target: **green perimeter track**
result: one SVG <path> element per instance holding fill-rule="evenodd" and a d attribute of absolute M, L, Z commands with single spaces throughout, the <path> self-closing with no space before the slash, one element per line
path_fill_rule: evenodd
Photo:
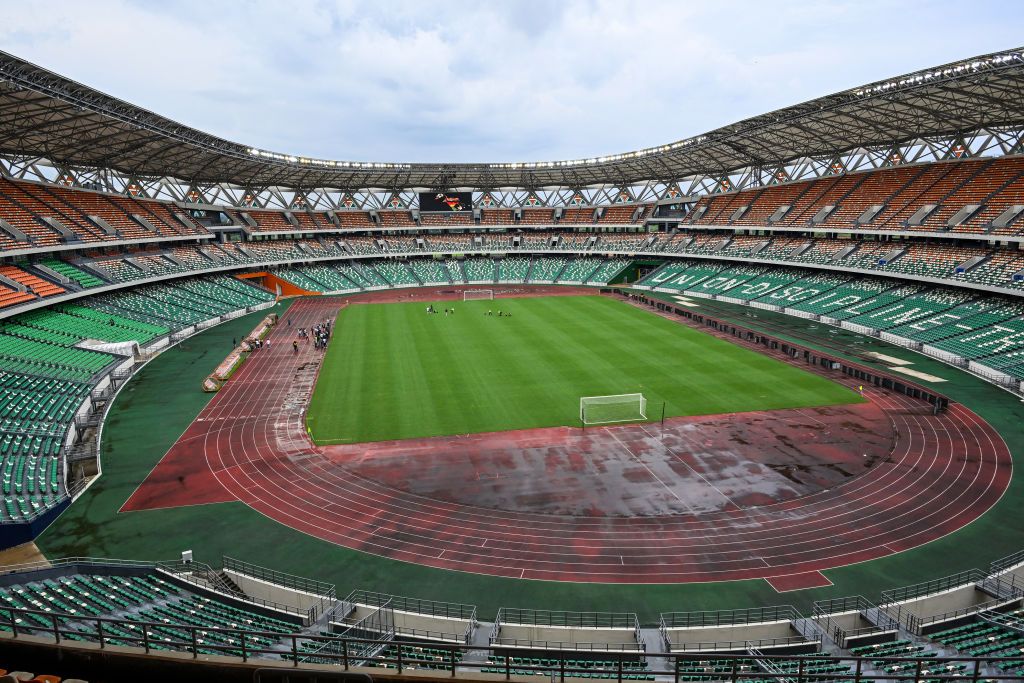
<path fill-rule="evenodd" d="M 352 305 L 339 314 L 306 419 L 314 441 L 322 445 L 561 426 L 579 426 L 580 396 L 644 393 L 649 418 L 659 418 L 664 401 L 667 416 L 728 413 L 851 403 L 863 400 L 853 391 L 819 376 L 645 312 L 619 300 L 598 296 L 556 296 L 456 303 L 454 316 L 443 313 L 452 302 L 435 302 L 436 314 L 426 313 L 427 302 Z"/>
<path fill-rule="evenodd" d="M 656 623 L 659 611 L 748 608 L 789 603 L 808 612 L 814 600 L 861 594 L 875 602 L 881 590 L 941 577 L 990 562 L 1020 549 L 1024 535 L 1024 483 L 1015 475 L 1006 494 L 987 515 L 949 536 L 917 549 L 862 564 L 823 572 L 836 585 L 778 595 L 764 580 L 706 584 L 650 585 L 607 585 L 513 580 L 427 568 L 372 556 L 314 539 L 272 521 L 238 502 L 118 514 L 119 508 L 211 398 L 197 388 L 230 349 L 231 338 L 250 331 L 264 312 L 230 321 L 189 340 L 155 359 L 121 392 L 106 421 L 102 448 L 103 476 L 36 541 L 47 557 L 89 556 L 145 560 L 176 559 L 184 549 L 193 549 L 198 560 L 218 565 L 222 554 L 337 584 L 339 595 L 357 588 L 432 599 L 477 604 L 481 619 L 492 619 L 500 606 L 587 611 L 636 611 L 645 624 Z M 702 301 L 700 310 L 754 329 L 762 329 L 878 367 L 885 365 L 860 356 L 865 351 L 875 351 L 914 362 L 915 369 L 947 379 L 940 389 L 987 419 L 1005 438 L 1013 455 L 1024 454 L 1024 407 L 1014 396 L 971 375 L 905 349 L 806 320 L 760 311 L 723 303 Z"/>

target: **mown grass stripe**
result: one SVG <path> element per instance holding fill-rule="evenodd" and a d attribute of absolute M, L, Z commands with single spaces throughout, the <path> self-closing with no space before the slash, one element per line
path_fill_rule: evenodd
<path fill-rule="evenodd" d="M 860 401 L 858 395 L 829 380 L 603 296 L 527 298 L 455 303 L 455 315 L 427 314 L 425 302 L 352 306 L 340 313 L 309 409 L 310 432 L 318 443 L 343 443 L 484 432 L 577 424 L 580 396 L 643 392 L 652 407 L 665 402 L 668 416 L 804 407 Z M 453 307 L 452 302 L 435 302 L 437 310 Z"/>

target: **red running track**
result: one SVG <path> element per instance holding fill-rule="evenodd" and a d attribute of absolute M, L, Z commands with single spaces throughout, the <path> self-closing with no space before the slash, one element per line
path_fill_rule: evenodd
<path fill-rule="evenodd" d="M 648 424 L 576 431 L 568 428 L 336 447 L 315 447 L 305 435 L 304 414 L 322 356 L 308 346 L 293 354 L 291 329 L 282 323 L 273 331 L 271 347 L 252 355 L 241 370 L 211 402 L 122 507 L 126 511 L 236 500 L 291 528 L 341 546 L 420 565 L 516 578 L 611 583 L 672 583 L 767 578 L 782 591 L 826 583 L 821 570 L 874 559 L 922 545 L 957 530 L 981 515 L 999 499 L 1011 479 L 1011 455 L 1000 436 L 974 413 L 955 403 L 943 416 L 932 416 L 929 406 L 905 396 L 869 388 L 866 406 L 753 414 L 736 421 L 725 416 L 671 420 L 663 433 Z M 527 479 L 540 480 L 586 469 L 591 453 L 603 471 L 582 475 L 576 482 L 621 481 L 607 491 L 563 491 L 560 499 L 523 488 Z M 339 300 L 311 298 L 298 301 L 288 312 L 294 327 L 307 327 L 337 314 Z M 736 438 L 729 425 L 758 426 L 769 439 Z M 759 495 L 742 499 L 737 493 L 753 482 L 768 482 Z M 609 504 L 572 507 L 574 498 L 589 494 Z M 449 468 L 454 472 L 450 485 L 429 477 Z M 720 443 L 701 436 L 716 429 L 726 430 Z"/>

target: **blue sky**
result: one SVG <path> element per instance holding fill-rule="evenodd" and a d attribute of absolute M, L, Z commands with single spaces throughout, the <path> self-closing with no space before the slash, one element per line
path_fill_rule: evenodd
<path fill-rule="evenodd" d="M 677 140 L 773 109 L 884 78 L 1024 43 L 1024 3 L 1017 0 L 929 1 L 753 2 L 627 1 L 414 2 L 203 0 L 0 2 L 0 48 L 113 95 L 229 140 L 278 152 L 331 159 L 369 161 L 517 161 L 571 159 L 621 152 Z"/>

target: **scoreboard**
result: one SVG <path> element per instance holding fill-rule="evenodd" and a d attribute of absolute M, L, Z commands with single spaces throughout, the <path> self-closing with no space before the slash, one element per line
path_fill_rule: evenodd
<path fill-rule="evenodd" d="M 472 192 L 420 192 L 419 197 L 419 207 L 421 211 L 432 212 L 449 212 L 472 211 Z"/>

